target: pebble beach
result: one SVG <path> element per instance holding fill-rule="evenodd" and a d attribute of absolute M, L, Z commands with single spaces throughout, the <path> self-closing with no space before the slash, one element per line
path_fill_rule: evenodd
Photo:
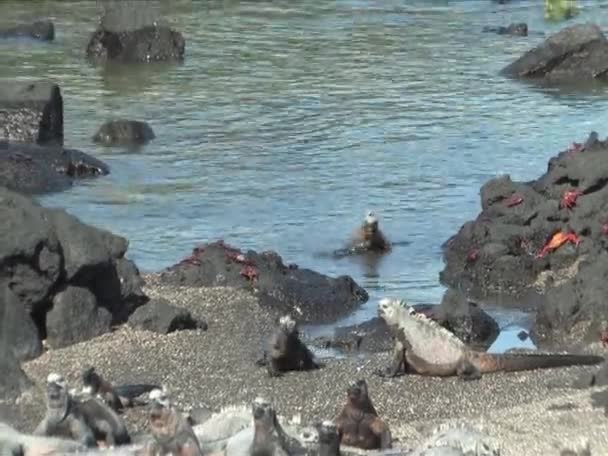
<path fill-rule="evenodd" d="M 400 446 L 413 447 L 425 439 L 438 425 L 465 423 L 472 424 L 500 442 L 505 455 L 556 455 L 564 448 L 590 443 L 593 454 L 606 454 L 608 450 L 608 434 L 602 409 L 592 407 L 590 396 L 594 389 L 580 390 L 572 386 L 575 379 L 587 372 L 592 373 L 598 367 L 574 367 L 515 373 L 487 374 L 479 382 L 466 382 L 456 378 L 428 378 L 410 375 L 392 379 L 383 379 L 373 374 L 374 370 L 387 364 L 389 353 L 341 359 L 323 359 L 324 367 L 318 371 L 289 373 L 279 378 L 270 378 L 264 369 L 255 365 L 275 318 L 259 306 L 255 297 L 245 292 L 227 288 L 187 288 L 162 285 L 156 275 L 145 275 L 149 297 L 162 297 L 208 322 L 208 330 L 185 330 L 163 335 L 122 326 L 111 333 L 66 348 L 48 351 L 40 357 L 23 365 L 24 370 L 37 384 L 38 390 L 20 401 L 20 430 L 31 431 L 44 414 L 44 402 L 41 391 L 48 372 L 61 371 L 72 387 L 81 388 L 80 373 L 85 367 L 94 365 L 97 371 L 115 384 L 138 383 L 154 383 L 167 386 L 181 410 L 204 406 L 216 411 L 228 405 L 247 403 L 260 395 L 272 400 L 281 415 L 288 417 L 299 415 L 304 424 L 335 417 L 344 403 L 346 385 L 356 378 L 366 378 L 372 399 L 381 416 L 387 421 Z M 130 432 L 134 434 L 146 431 L 146 407 L 127 409 L 124 417 Z"/>

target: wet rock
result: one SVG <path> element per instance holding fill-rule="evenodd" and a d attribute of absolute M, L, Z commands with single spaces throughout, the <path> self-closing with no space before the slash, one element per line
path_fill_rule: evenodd
<path fill-rule="evenodd" d="M 17 326 L 23 323 L 22 315 L 17 308 L 13 304 L 7 278 L 3 274 L 0 278 L 0 373 L 0 398 L 13 398 L 33 385 L 33 382 L 29 379 L 21 368 L 19 361 L 16 356 L 15 349 L 19 349 L 23 350 L 23 341 L 26 337 L 18 332 Z M 18 341 L 20 344 L 11 344 L 13 340 Z M 28 327 L 24 326 L 24 331 L 28 332 Z"/>
<path fill-rule="evenodd" d="M 9 143 L 0 141 L 0 186 L 25 194 L 41 194 L 62 191 L 70 188 L 80 179 L 90 178 L 109 174 L 109 167 L 105 163 L 77 150 L 63 148 L 59 146 L 40 146 L 33 144 L 25 144 Z"/>
<path fill-rule="evenodd" d="M 191 313 L 185 309 L 174 306 L 164 299 L 157 298 L 136 309 L 127 322 L 135 328 L 165 334 L 180 330 L 207 329 L 207 324 L 202 321 L 198 321 L 192 317 Z"/>
<path fill-rule="evenodd" d="M 182 34 L 167 27 L 151 25 L 140 29 L 116 32 L 100 28 L 92 34 L 86 50 L 87 58 L 91 61 L 97 63 L 113 62 L 126 63 L 161 62 L 173 61 L 180 62 L 184 60 L 185 42 Z"/>
<path fill-rule="evenodd" d="M 91 339 L 104 333 L 109 332 L 112 319 L 111 313 L 106 309 L 98 306 L 96 296 L 86 288 L 68 286 L 65 290 L 61 291 L 54 296 L 52 306 L 46 315 L 46 324 L 47 340 L 50 347 L 55 348 L 60 348 Z"/>
<path fill-rule="evenodd" d="M 55 31 L 53 22 L 49 20 L 40 20 L 27 24 L 21 24 L 11 27 L 6 27 L 0 28 L 0 38 L 30 38 L 45 41 L 54 41 Z"/>
<path fill-rule="evenodd" d="M 252 251 L 244 252 L 219 241 L 196 247 L 191 256 L 162 272 L 162 279 L 172 284 L 198 287 L 207 286 L 225 286 L 249 290 L 259 298 L 261 305 L 279 314 L 289 313 L 301 323 L 317 323 L 333 321 L 350 312 L 368 299 L 368 293 L 349 276 L 343 276 L 332 278 L 308 269 L 300 268 L 295 265 L 285 265 L 278 253 L 270 251 L 259 253 Z"/>
<path fill-rule="evenodd" d="M 61 92 L 58 85 L 50 81 L 41 80 L 33 82 L 9 81 L 3 81 L 0 85 L 0 139 L 15 142 L 46 144 L 50 143 L 63 144 L 63 102 Z"/>
<path fill-rule="evenodd" d="M 36 334 L 25 326 L 19 340 L 15 331 L 5 333 L 7 345 L 23 356 L 18 348 L 24 346 L 23 335 L 28 334 L 28 343 L 33 346 L 48 335 L 49 343 L 60 346 L 84 340 L 108 330 L 110 322 L 117 323 L 124 321 L 123 315 L 142 303 L 145 297 L 138 302 L 130 295 L 137 294 L 131 291 L 127 300 L 120 278 L 132 284 L 141 283 L 132 275 L 139 275 L 137 268 L 122 268 L 117 273 L 117 264 L 123 259 L 128 246 L 126 239 L 85 224 L 63 210 L 46 208 L 29 198 L 0 187 L 0 261 L 3 265 L 2 275 L 14 297 L 5 301 L 4 306 L 9 306 L 10 316 L 24 310 L 32 318 L 38 330 Z M 13 316 L 13 324 L 19 320 Z"/>
<path fill-rule="evenodd" d="M 93 141 L 100 143 L 107 146 L 115 145 L 136 144 L 145 144 L 156 137 L 151 127 L 145 122 L 131 120 L 119 119 L 109 121 L 103 124 L 93 137 Z"/>
<path fill-rule="evenodd" d="M 608 42 L 598 25 L 587 23 L 574 25 L 566 28 L 551 36 L 538 46 L 530 50 L 517 60 L 501 70 L 502 74 L 513 77 L 524 78 L 543 79 L 550 82 L 596 80 L 605 80 L 608 70 Z"/>
<path fill-rule="evenodd" d="M 14 356 L 19 360 L 26 361 L 37 357 L 42 354 L 43 349 L 42 344 L 38 330 L 30 314 L 24 306 L 17 302 L 17 298 L 12 290 L 5 283 L 1 305 L 7 309 L 5 319 L 11 322 L 3 327 L 5 340 L 11 340 Z"/>
<path fill-rule="evenodd" d="M 314 346 L 325 349 L 331 348 L 346 351 L 384 352 L 392 349 L 393 345 L 392 334 L 382 318 L 375 317 L 363 323 L 336 328 L 333 337 L 320 337 L 316 338 L 311 342 Z"/>
<path fill-rule="evenodd" d="M 501 35 L 522 36 L 528 36 L 528 27 L 526 23 L 510 23 L 507 27 L 501 26 L 495 27 L 487 26 L 483 28 L 483 32 L 487 32 L 494 33 Z"/>
<path fill-rule="evenodd" d="M 503 303 L 513 302 L 522 307 L 538 309 L 531 336 L 536 344 L 554 346 L 558 341 L 563 349 L 576 343 L 597 340 L 599 333 L 608 323 L 608 309 L 604 297 L 608 291 L 608 217 L 608 142 L 599 140 L 594 131 L 583 145 L 576 143 L 550 160 L 545 174 L 532 182 L 513 182 L 509 176 L 500 176 L 484 184 L 481 190 L 481 212 L 475 220 L 465 223 L 458 232 L 443 245 L 445 266 L 440 276 L 442 283 L 475 298 L 494 299 Z"/>
<path fill-rule="evenodd" d="M 472 348 L 483 351 L 487 350 L 498 337 L 500 330 L 498 323 L 488 314 L 476 304 L 467 300 L 464 295 L 456 290 L 449 289 L 444 294 L 441 305 L 436 310 L 433 316 L 436 321 L 444 327 L 456 335 L 460 339 Z"/>

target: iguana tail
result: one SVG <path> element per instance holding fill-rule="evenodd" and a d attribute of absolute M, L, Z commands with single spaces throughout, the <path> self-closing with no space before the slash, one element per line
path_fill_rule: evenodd
<path fill-rule="evenodd" d="M 562 367 L 578 365 L 596 365 L 606 360 L 601 356 L 573 354 L 520 353 L 486 354 L 479 359 L 479 368 L 482 373 L 502 371 L 517 371 L 532 370 L 542 368 L 547 368 Z"/>
<path fill-rule="evenodd" d="M 150 384 L 129 384 L 125 385 L 115 386 L 114 389 L 115 392 L 118 396 L 123 397 L 130 399 L 133 399 L 140 396 L 145 393 L 152 391 L 154 389 L 160 389 L 160 387 L 156 385 Z"/>

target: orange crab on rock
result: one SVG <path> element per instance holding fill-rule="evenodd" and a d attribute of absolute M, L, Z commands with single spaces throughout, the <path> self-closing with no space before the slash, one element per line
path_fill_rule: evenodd
<path fill-rule="evenodd" d="M 580 238 L 572 231 L 568 233 L 562 231 L 558 231 L 560 232 L 555 233 L 536 256 L 537 258 L 541 258 L 560 247 L 567 242 L 570 242 L 577 246 L 580 242 Z"/>
<path fill-rule="evenodd" d="M 566 191 L 563 196 L 560 202 L 560 207 L 563 208 L 567 208 L 569 209 L 575 206 L 577 201 L 578 197 L 582 195 L 582 193 L 578 191 L 574 190 L 570 190 L 572 191 Z"/>

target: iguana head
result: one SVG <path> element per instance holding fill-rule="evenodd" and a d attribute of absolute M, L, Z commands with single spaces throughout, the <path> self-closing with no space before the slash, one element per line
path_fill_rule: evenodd
<path fill-rule="evenodd" d="M 149 424 L 150 430 L 156 440 L 161 441 L 171 441 L 175 436 L 179 423 L 179 418 L 177 415 L 177 411 L 172 405 L 167 391 L 164 389 L 155 389 L 150 392 L 149 396 L 151 401 L 149 413 Z"/>
<path fill-rule="evenodd" d="M 347 396 L 349 401 L 354 405 L 359 405 L 368 399 L 368 390 L 367 385 L 365 380 L 361 379 L 350 384 L 347 389 Z"/>
<path fill-rule="evenodd" d="M 257 397 L 252 403 L 252 413 L 254 421 L 254 427 L 257 429 L 263 430 L 270 433 L 275 427 L 277 420 L 276 413 L 272 405 L 268 400 Z"/>
<path fill-rule="evenodd" d="M 96 394 L 100 391 L 102 383 L 102 379 L 96 371 L 94 367 L 91 367 L 84 370 L 82 374 L 82 380 L 83 384 L 92 395 Z"/>
<path fill-rule="evenodd" d="M 65 380 L 62 375 L 55 373 L 50 373 L 47 378 L 47 398 L 48 408 L 57 409 L 62 409 L 66 407 L 69 401 L 69 394 Z"/>
<path fill-rule="evenodd" d="M 284 332 L 288 334 L 290 334 L 297 330 L 297 325 L 295 320 L 289 315 L 285 315 L 279 318 L 279 328 Z"/>
<path fill-rule="evenodd" d="M 405 301 L 392 298 L 382 298 L 378 305 L 378 315 L 390 326 L 395 326 L 399 324 L 402 315 L 407 314 L 412 314 L 415 312 L 414 308 L 407 305 Z"/>
<path fill-rule="evenodd" d="M 371 236 L 377 232 L 379 223 L 378 219 L 373 211 L 368 211 L 364 220 L 362 227 L 364 233 L 366 237 Z"/>

